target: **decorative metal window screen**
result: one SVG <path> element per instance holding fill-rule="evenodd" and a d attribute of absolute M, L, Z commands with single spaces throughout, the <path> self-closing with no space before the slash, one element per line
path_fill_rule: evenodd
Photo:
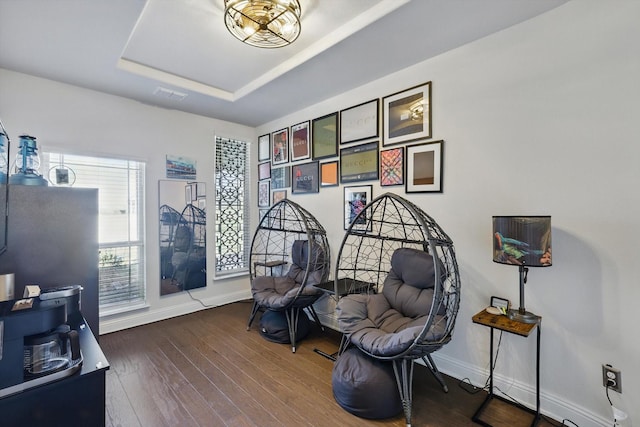
<path fill-rule="evenodd" d="M 99 301 L 100 316 L 133 308 L 145 303 L 146 299 L 144 226 L 144 187 L 145 163 L 120 159 L 101 158 L 57 153 L 43 153 L 44 170 L 50 170 L 49 179 L 55 182 L 57 169 L 68 169 L 68 181 L 73 187 L 88 188 L 98 188 L 99 206 Z"/>
<path fill-rule="evenodd" d="M 215 218 L 215 252 L 215 276 L 221 276 L 248 271 L 249 251 L 250 247 L 248 202 L 249 198 L 249 144 L 242 141 L 216 137 L 215 160 L 215 201 L 216 205 Z"/>

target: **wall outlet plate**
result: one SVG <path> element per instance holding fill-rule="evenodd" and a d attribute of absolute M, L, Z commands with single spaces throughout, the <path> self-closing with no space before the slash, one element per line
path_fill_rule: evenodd
<path fill-rule="evenodd" d="M 608 388 L 619 393 L 622 393 L 621 388 L 621 371 L 615 368 L 608 364 L 603 364 L 602 367 L 603 382 L 603 386 Z"/>

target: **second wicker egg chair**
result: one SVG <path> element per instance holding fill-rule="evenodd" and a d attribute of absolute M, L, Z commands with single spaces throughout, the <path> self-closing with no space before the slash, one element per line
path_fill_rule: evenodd
<path fill-rule="evenodd" d="M 411 424 L 413 360 L 421 359 L 447 392 L 447 387 L 430 354 L 441 348 L 451 340 L 460 301 L 460 277 L 452 240 L 432 218 L 416 205 L 396 194 L 386 193 L 371 201 L 357 216 L 345 234 L 336 260 L 335 279 L 354 284 L 354 292 L 340 299 L 337 304 L 338 322 L 347 342 L 342 350 L 352 345 L 371 357 L 392 362 L 407 424 Z M 369 283 L 370 294 L 357 293 L 362 283 Z"/>

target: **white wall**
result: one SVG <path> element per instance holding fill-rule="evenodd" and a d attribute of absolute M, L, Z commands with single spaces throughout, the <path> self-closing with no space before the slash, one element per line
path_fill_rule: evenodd
<path fill-rule="evenodd" d="M 459 378 L 469 377 L 477 384 L 484 384 L 488 367 L 488 329 L 472 323 L 471 316 L 486 306 L 493 294 L 518 302 L 518 270 L 492 262 L 491 216 L 509 214 L 549 214 L 553 219 L 553 267 L 530 270 L 526 293 L 526 307 L 542 316 L 542 411 L 561 420 L 567 416 L 582 427 L 613 424 L 601 377 L 601 363 L 611 363 L 623 372 L 623 394 L 611 393 L 613 404 L 631 414 L 625 425 L 640 425 L 640 410 L 632 404 L 640 402 L 640 334 L 637 327 L 637 306 L 640 296 L 636 267 L 640 229 L 640 195 L 636 187 L 640 180 L 640 132 L 638 127 L 640 90 L 639 1 L 573 1 L 534 19 L 422 63 L 258 128 L 259 135 L 429 81 L 433 82 L 433 140 L 444 139 L 444 194 L 412 194 L 407 197 L 435 218 L 454 240 L 462 276 L 462 302 L 453 341 L 438 353 L 439 368 Z M 497 365 L 500 389 L 529 403 L 534 403 L 535 369 L 535 338 L 504 335 Z M 318 218 L 328 231 L 333 254 L 337 254 L 342 236 L 342 187 L 322 188 L 318 195 L 289 195 Z M 389 189 L 404 194 L 402 187 L 383 187 L 374 182 L 374 197 Z"/>
<path fill-rule="evenodd" d="M 209 197 L 213 196 L 214 180 L 214 135 L 255 142 L 255 129 L 232 123 L 154 107 L 122 98 L 0 69 L 0 115 L 12 141 L 17 141 L 20 134 L 25 133 L 35 136 L 41 150 L 66 150 L 75 154 L 98 155 L 132 158 L 146 162 L 146 262 L 148 307 L 132 312 L 101 318 L 100 325 L 101 334 L 199 310 L 203 307 L 185 292 L 160 297 L 158 197 L 158 180 L 166 179 L 165 162 L 167 154 L 197 159 L 197 180 L 205 182 Z M 207 247 L 208 287 L 191 291 L 194 297 L 200 299 L 207 305 L 218 305 L 250 297 L 250 288 L 246 277 L 213 281 L 213 244 L 210 240 Z M 214 236 L 213 221 L 208 221 L 207 236 Z"/>

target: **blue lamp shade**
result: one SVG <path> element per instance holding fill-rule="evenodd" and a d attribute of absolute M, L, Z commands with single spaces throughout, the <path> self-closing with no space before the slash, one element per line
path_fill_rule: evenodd
<path fill-rule="evenodd" d="M 497 263 L 537 267 L 552 266 L 551 245 L 551 216 L 493 216 L 493 261 Z"/>

